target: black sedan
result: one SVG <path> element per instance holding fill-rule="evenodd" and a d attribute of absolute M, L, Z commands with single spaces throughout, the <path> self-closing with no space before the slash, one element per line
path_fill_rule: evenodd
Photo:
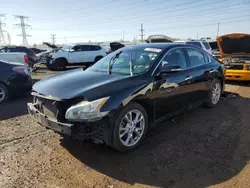
<path fill-rule="evenodd" d="M 28 103 L 28 109 L 31 115 L 41 124 L 57 132 L 83 140 L 90 139 L 98 143 L 104 143 L 119 151 L 129 151 L 135 149 L 141 142 L 146 135 L 148 129 L 162 121 L 186 110 L 194 104 L 203 104 L 208 107 L 213 107 L 217 104 L 224 89 L 225 71 L 223 65 L 218 62 L 209 54 L 197 47 L 183 44 L 165 43 L 156 43 L 152 44 L 145 44 L 122 48 L 108 55 L 86 70 L 77 69 L 51 76 L 35 84 L 33 88 L 34 103 Z"/>
<path fill-rule="evenodd" d="M 26 92 L 31 91 L 32 87 L 32 80 L 28 71 L 27 66 L 24 65 L 20 63 L 12 63 L 1 61 L 0 62 L 0 104 L 8 100 L 9 96 L 15 94 L 22 94 Z"/>

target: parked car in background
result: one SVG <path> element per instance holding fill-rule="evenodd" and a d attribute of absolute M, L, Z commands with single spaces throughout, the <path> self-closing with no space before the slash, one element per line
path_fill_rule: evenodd
<path fill-rule="evenodd" d="M 73 44 L 71 45 L 67 45 L 62 47 L 62 48 L 55 52 L 51 54 L 51 58 L 47 64 L 49 69 L 60 70 L 65 70 L 66 67 L 70 65 L 77 65 L 82 64 L 88 67 L 89 66 L 93 64 L 102 58 L 106 55 L 107 55 L 107 52 L 105 48 L 99 45 L 89 44 Z"/>
<path fill-rule="evenodd" d="M 147 43 L 156 43 L 169 42 L 173 42 L 172 38 L 169 37 L 165 35 L 151 35 L 144 41 Z"/>
<path fill-rule="evenodd" d="M 36 48 L 29 48 L 37 54 L 41 53 L 46 51 L 47 50 L 43 50 Z"/>
<path fill-rule="evenodd" d="M 218 60 L 219 60 L 220 56 L 220 53 L 219 48 L 217 42 L 218 41 L 210 41 L 209 44 L 211 46 L 212 52 L 212 56 Z"/>
<path fill-rule="evenodd" d="M 210 54 L 212 54 L 212 50 L 209 44 L 209 43 L 204 40 L 194 40 L 190 39 L 192 40 L 177 41 L 174 42 L 179 43 L 181 43 L 188 44 L 200 47 L 201 48 Z"/>
<path fill-rule="evenodd" d="M 47 46 L 49 49 L 43 52 L 39 53 L 36 55 L 37 57 L 38 62 L 42 64 L 46 64 L 50 62 L 49 61 L 51 58 L 52 54 L 60 49 L 59 47 L 53 44 L 51 44 L 47 42 L 43 42 L 43 45 Z"/>
<path fill-rule="evenodd" d="M 250 34 L 237 33 L 233 33 L 231 34 L 223 35 L 218 37 L 217 40 L 221 56 L 220 62 L 221 61 L 224 65 L 225 63 L 226 71 L 226 79 L 228 80 L 245 81 L 250 81 Z"/>
<path fill-rule="evenodd" d="M 110 43 L 110 51 L 109 49 L 108 53 L 111 53 L 121 48 L 126 47 L 124 45 L 118 42 L 114 42 Z"/>
<path fill-rule="evenodd" d="M 34 117 L 37 122 L 57 132 L 77 138 L 81 140 L 90 139 L 98 143 L 104 143 L 121 152 L 133 150 L 141 143 L 149 128 L 154 125 L 181 112 L 185 112 L 189 107 L 194 105 L 203 104 L 208 107 L 215 107 L 217 104 L 224 89 L 224 66 L 213 58 L 210 54 L 198 47 L 190 45 L 171 43 L 149 43 L 122 48 L 108 55 L 86 70 L 80 69 L 69 71 L 49 77 L 36 83 L 33 87 L 34 102 L 27 104 L 29 113 Z"/>
<path fill-rule="evenodd" d="M 28 71 L 28 68 L 24 64 L 4 61 L 0 61 L 0 104 L 8 100 L 9 96 L 18 94 L 19 95 L 32 90 L 32 80 Z"/>
<path fill-rule="evenodd" d="M 6 47 L 2 47 L 0 50 L 2 52 L 20 52 L 27 53 L 25 54 L 29 57 L 28 58 L 29 63 L 28 63 L 30 67 L 33 67 L 34 64 L 37 63 L 36 57 L 36 53 L 30 49 L 26 47 L 22 46 L 4 46 Z"/>
<path fill-rule="evenodd" d="M 27 57 L 26 53 L 5 53 L 1 52 L 0 55 L 0 61 L 14 62 L 21 63 L 24 65 L 28 66 L 28 55 Z"/>

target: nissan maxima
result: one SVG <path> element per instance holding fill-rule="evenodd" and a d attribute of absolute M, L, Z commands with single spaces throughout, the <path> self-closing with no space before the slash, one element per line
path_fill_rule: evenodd
<path fill-rule="evenodd" d="M 195 104 L 202 104 L 207 107 L 214 107 L 218 104 L 220 97 L 224 90 L 225 81 L 225 70 L 224 66 L 213 58 L 210 54 L 198 47 L 192 45 L 171 43 L 151 43 L 125 47 L 111 53 L 100 60 L 95 64 L 84 71 L 83 69 L 77 69 L 64 72 L 48 77 L 36 83 L 33 87 L 32 95 L 34 96 L 33 103 L 27 103 L 29 112 L 35 119 L 38 123 L 63 135 L 67 135 L 82 140 L 92 140 L 97 143 L 104 143 L 113 148 L 121 152 L 131 151 L 138 147 L 145 137 L 150 128 L 163 121 L 185 111 Z"/>

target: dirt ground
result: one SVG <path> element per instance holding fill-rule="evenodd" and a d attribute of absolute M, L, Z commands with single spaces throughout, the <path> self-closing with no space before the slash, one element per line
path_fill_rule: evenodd
<path fill-rule="evenodd" d="M 118 153 L 105 146 L 88 143 L 81 143 L 60 137 L 59 135 L 36 124 L 27 113 L 26 103 L 32 100 L 30 96 L 15 99 L 5 104 L 0 106 L 0 188 L 20 188 L 24 187 L 53 188 L 94 188 L 153 187 L 173 187 L 177 188 L 188 187 L 212 187 L 221 188 L 240 187 L 238 188 L 250 187 L 250 85 L 246 84 L 230 83 L 225 87 L 227 91 L 238 93 L 240 95 L 222 100 L 215 109 L 208 109 L 200 107 L 163 123 L 157 128 L 151 130 L 141 147 L 130 153 Z M 33 79 L 36 81 L 52 73 L 43 68 L 33 75 Z"/>

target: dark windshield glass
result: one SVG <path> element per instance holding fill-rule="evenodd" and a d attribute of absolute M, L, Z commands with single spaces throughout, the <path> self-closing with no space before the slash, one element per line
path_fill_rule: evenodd
<path fill-rule="evenodd" d="M 194 45 L 199 47 L 202 48 L 201 44 L 199 43 L 201 42 L 185 42 L 188 44 Z"/>
<path fill-rule="evenodd" d="M 139 74 L 147 71 L 155 61 L 160 54 L 162 50 L 163 49 L 150 48 L 147 48 L 143 49 L 133 49 L 119 50 L 114 52 L 110 54 L 98 61 L 98 62 L 88 69 L 86 71 L 108 72 L 108 67 L 110 63 L 110 73 L 113 74 L 111 73 L 131 74 L 131 68 L 134 75 L 135 74 Z"/>

